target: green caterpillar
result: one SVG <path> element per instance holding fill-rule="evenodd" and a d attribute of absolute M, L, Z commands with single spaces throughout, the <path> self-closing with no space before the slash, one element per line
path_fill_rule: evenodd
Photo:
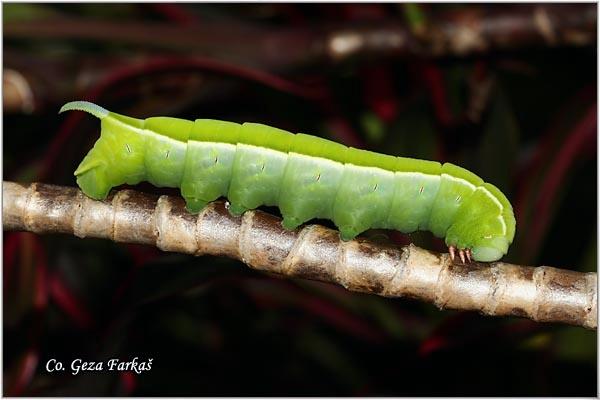
<path fill-rule="evenodd" d="M 313 218 L 330 219 L 337 225 L 343 240 L 349 240 L 369 228 L 395 229 L 406 233 L 418 230 L 428 230 L 438 237 L 444 237 L 453 259 L 457 250 L 462 260 L 496 261 L 506 254 L 515 234 L 515 220 L 511 204 L 498 189 L 467 170 L 452 164 L 392 156 L 353 148 L 318 137 L 293 133 L 256 123 L 236 123 L 206 119 L 191 121 L 168 117 L 155 117 L 141 120 L 114 113 L 92 103 L 79 100 L 64 104 L 60 111 L 79 110 L 88 112 L 101 120 L 101 136 L 74 173 L 81 191 L 93 199 L 105 199 L 111 188 L 125 183 L 132 184 L 147 181 L 158 187 L 179 187 L 190 212 L 197 213 L 209 202 L 223 196 L 228 197 L 230 213 L 237 215 L 263 205 L 280 207 L 285 229 L 293 229 Z"/>

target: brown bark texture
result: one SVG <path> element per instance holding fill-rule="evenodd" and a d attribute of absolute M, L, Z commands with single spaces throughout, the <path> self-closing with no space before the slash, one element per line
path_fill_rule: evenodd
<path fill-rule="evenodd" d="M 198 216 L 187 213 L 183 198 L 146 194 L 131 190 L 113 191 L 105 201 L 97 201 L 89 198 L 76 188 L 35 183 L 28 185 L 4 181 L 3 186 L 3 230 L 23 230 L 38 233 L 66 233 L 82 237 L 104 238 L 119 242 L 154 245 L 164 251 L 192 254 L 198 256 L 206 254 L 230 257 L 241 261 L 254 269 L 287 276 L 337 283 L 349 290 L 391 297 L 409 297 L 432 303 L 442 309 L 474 310 L 492 316 L 519 316 L 542 322 L 558 322 L 597 329 L 597 274 L 577 272 L 545 266 L 533 267 L 515 265 L 501 262 L 464 264 L 450 259 L 449 255 L 431 252 L 412 245 L 401 247 L 375 243 L 360 238 L 347 242 L 341 241 L 337 231 L 318 225 L 306 225 L 294 231 L 287 231 L 281 226 L 279 218 L 258 210 L 249 211 L 240 217 L 230 215 L 223 200 L 210 203 Z"/>

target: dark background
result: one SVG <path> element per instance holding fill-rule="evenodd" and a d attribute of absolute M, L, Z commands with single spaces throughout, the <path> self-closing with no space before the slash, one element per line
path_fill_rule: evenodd
<path fill-rule="evenodd" d="M 3 4 L 4 67 L 4 180 L 76 185 L 72 172 L 99 135 L 98 121 L 82 113 L 56 114 L 66 101 L 86 99 L 123 114 L 142 117 L 162 115 L 261 122 L 295 132 L 314 134 L 354 146 L 397 155 L 451 162 L 464 166 L 500 188 L 512 202 L 517 216 L 517 235 L 506 260 L 520 264 L 545 265 L 595 272 L 597 256 L 596 5 L 286 4 Z M 482 396 L 594 396 L 596 392 L 596 332 L 514 318 L 492 318 L 466 312 L 440 311 L 430 304 L 351 293 L 333 285 L 264 275 L 230 259 L 166 254 L 153 248 L 65 236 L 4 233 L 3 305 L 4 395 L 124 395 L 201 396 L 205 395 Z M 44 364 L 53 357 L 68 365 L 75 358 L 100 361 L 115 358 L 126 360 L 153 358 L 152 370 L 138 375 L 128 372 L 47 374 Z M 411 242 L 443 252 L 443 243 L 425 232 L 407 236 L 387 232 L 399 244 Z M 138 189 L 166 193 L 143 183 Z"/>

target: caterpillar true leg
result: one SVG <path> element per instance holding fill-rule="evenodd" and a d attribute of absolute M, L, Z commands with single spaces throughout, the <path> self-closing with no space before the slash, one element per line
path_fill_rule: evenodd
<path fill-rule="evenodd" d="M 472 263 L 472 250 L 468 248 L 464 249 L 458 249 L 459 258 L 460 258 L 463 263 L 466 263 L 466 259 L 467 260 Z M 452 261 L 454 261 L 456 257 L 457 248 L 454 246 L 450 246 L 448 247 L 450 255 Z"/>
<path fill-rule="evenodd" d="M 462 262 L 464 265 L 466 262 L 465 255 L 465 251 L 464 249 L 460 249 L 459 251 L 459 255 Z"/>
<path fill-rule="evenodd" d="M 456 253 L 455 255 L 456 250 L 455 246 L 449 246 L 449 251 L 452 262 L 453 261 L 455 260 Z"/>

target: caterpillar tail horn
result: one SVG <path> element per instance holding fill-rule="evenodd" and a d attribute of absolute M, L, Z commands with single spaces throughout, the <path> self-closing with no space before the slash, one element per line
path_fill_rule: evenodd
<path fill-rule="evenodd" d="M 74 101 L 64 104 L 59 111 L 59 114 L 66 111 L 75 110 L 84 111 L 89 113 L 100 119 L 102 119 L 109 115 L 109 111 L 102 107 L 90 102 L 84 101 Z"/>

